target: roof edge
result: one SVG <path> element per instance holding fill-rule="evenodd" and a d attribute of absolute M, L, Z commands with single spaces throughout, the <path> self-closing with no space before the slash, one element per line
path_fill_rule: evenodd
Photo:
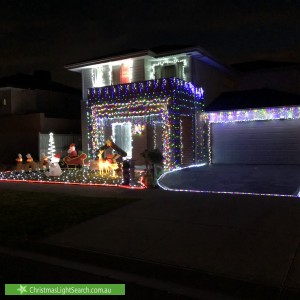
<path fill-rule="evenodd" d="M 161 58 L 161 57 L 179 54 L 183 54 L 184 53 L 188 55 L 193 55 L 197 59 L 202 61 L 227 73 L 232 74 L 237 73 L 233 68 L 222 63 L 216 59 L 209 53 L 198 46 L 182 46 L 184 47 L 174 49 L 159 51 L 155 51 L 155 49 L 151 50 L 151 48 L 147 50 L 143 50 L 131 52 L 125 54 L 108 56 L 102 58 L 74 63 L 66 65 L 65 68 L 72 71 L 79 72 L 83 68 L 88 68 L 94 65 L 99 64 L 108 63 L 114 61 L 123 60 L 132 58 L 145 57 Z"/>
<path fill-rule="evenodd" d="M 97 59 L 79 62 L 66 65 L 65 68 L 71 70 L 75 70 L 84 67 L 88 67 L 97 64 L 103 63 L 107 63 L 113 61 L 123 60 L 133 58 L 145 56 L 154 56 L 153 52 L 149 50 L 140 50 L 142 51 L 133 52 L 125 54 L 112 56 L 108 56 L 104 58 Z"/>

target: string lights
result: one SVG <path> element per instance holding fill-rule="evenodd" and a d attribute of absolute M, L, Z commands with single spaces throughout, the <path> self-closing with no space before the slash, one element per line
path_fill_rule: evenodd
<path fill-rule="evenodd" d="M 162 58 L 158 61 L 158 59 L 155 59 L 155 62 L 151 62 L 151 66 L 150 79 L 155 79 L 156 68 L 160 66 L 161 67 L 171 65 L 175 65 L 177 68 L 178 69 L 180 65 L 181 63 L 182 65 L 182 72 L 181 76 L 179 76 L 178 71 L 177 72 L 177 77 L 179 77 L 186 81 L 188 80 L 187 76 L 185 75 L 187 74 L 186 69 L 189 65 L 189 58 L 187 57 L 179 57 L 177 58 L 173 56 L 172 57 L 168 57 Z"/>
<path fill-rule="evenodd" d="M 54 138 L 54 135 L 51 131 L 49 134 L 49 140 L 48 153 L 48 157 L 52 158 L 56 153 Z"/>
<path fill-rule="evenodd" d="M 123 187 L 122 182 L 122 176 L 116 177 L 107 175 L 107 176 L 102 175 L 98 172 L 93 172 L 85 167 L 81 169 L 62 169 L 62 176 L 52 177 L 47 177 L 45 172 L 41 171 L 33 172 L 19 172 L 17 173 L 12 171 L 4 172 L 0 172 L 0 181 L 11 182 L 18 182 L 39 183 L 62 184 L 82 185 L 91 186 L 104 186 L 119 187 Z M 132 184 L 127 188 L 137 189 L 144 188 L 140 181 L 141 174 L 137 174 L 136 182 Z"/>
<path fill-rule="evenodd" d="M 133 61 L 132 59 L 129 59 L 125 60 L 117 61 L 96 65 L 94 66 L 91 71 L 91 77 L 93 85 L 93 87 L 102 87 L 104 86 L 113 84 L 113 77 L 112 75 L 114 66 L 118 66 L 120 69 L 120 73 L 121 71 L 120 77 L 122 77 L 123 76 L 122 71 L 123 73 L 126 68 L 126 77 L 128 77 L 128 82 L 132 82 L 132 71 Z"/>
<path fill-rule="evenodd" d="M 140 123 L 138 123 L 134 125 L 132 129 L 132 134 L 135 135 L 142 135 L 142 133 L 143 133 L 145 129 L 145 125 Z"/>
<path fill-rule="evenodd" d="M 192 84 L 177 78 L 162 79 L 154 80 L 88 89 L 88 99 L 86 102 L 87 110 L 88 132 L 88 148 L 89 158 L 101 146 L 100 141 L 106 140 L 105 132 L 107 127 L 111 127 L 113 123 L 131 123 L 133 129 L 143 125 L 151 124 L 155 130 L 159 126 L 153 125 L 160 123 L 162 130 L 162 150 L 164 158 L 164 166 L 167 170 L 175 168 L 181 164 L 180 125 L 180 116 L 191 116 L 194 120 L 196 111 L 203 111 L 203 92 L 202 88 L 197 88 Z M 155 140 L 158 133 L 154 132 Z"/>
<path fill-rule="evenodd" d="M 267 120 L 290 119 L 300 119 L 300 107 L 296 106 L 291 107 L 280 107 L 272 108 L 252 109 L 231 111 L 209 112 L 205 113 L 207 116 L 210 123 L 220 123 L 239 122 L 243 122 L 263 120 Z"/>
<path fill-rule="evenodd" d="M 183 169 L 197 167 L 205 166 L 206 164 L 207 163 L 203 163 L 201 164 L 188 166 L 188 167 L 181 168 L 177 168 L 173 170 L 164 173 L 158 178 L 157 182 L 159 186 L 160 187 L 165 190 L 169 191 L 184 192 L 200 193 L 211 194 L 221 194 L 242 195 L 262 196 L 283 197 L 287 197 L 296 198 L 300 197 L 300 191 L 295 195 L 276 194 L 266 193 L 267 194 L 261 193 L 240 192 L 216 191 L 206 190 L 183 189 L 178 189 L 170 188 L 164 184 L 162 182 L 163 178 L 169 174 L 175 172 L 179 171 Z"/>
<path fill-rule="evenodd" d="M 207 144 L 208 160 L 209 163 L 212 163 L 212 156 L 211 133 L 211 123 L 222 123 L 245 122 L 257 121 L 278 120 L 285 120 L 300 119 L 300 106 L 290 106 L 288 107 L 279 107 L 256 109 L 239 110 L 231 111 L 208 112 L 201 114 L 199 118 L 199 122 L 203 127 L 205 122 L 207 125 L 207 136 L 208 140 Z M 202 160 L 205 160 L 202 152 Z"/>

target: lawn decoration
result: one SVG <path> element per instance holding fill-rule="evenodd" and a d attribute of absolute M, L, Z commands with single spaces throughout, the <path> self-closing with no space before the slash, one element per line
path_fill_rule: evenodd
<path fill-rule="evenodd" d="M 17 158 L 16 159 L 17 164 L 16 167 L 16 172 L 20 172 L 24 169 L 23 166 L 23 161 L 22 154 L 19 153 Z"/>
<path fill-rule="evenodd" d="M 60 154 L 56 154 L 55 156 L 51 158 L 51 163 L 49 167 L 49 172 L 46 172 L 46 176 L 58 176 L 62 175 L 62 171 L 58 163 L 60 160 Z"/>
<path fill-rule="evenodd" d="M 98 165 L 99 171 L 99 172 L 102 176 L 104 173 L 108 174 L 110 170 L 110 164 L 107 160 L 99 159 Z"/>
<path fill-rule="evenodd" d="M 90 164 L 90 170 L 97 171 L 99 170 L 100 175 L 108 174 L 112 171 L 112 176 L 117 176 L 117 171 L 122 169 L 121 168 L 121 163 L 123 159 L 121 158 L 127 156 L 127 153 L 119 147 L 112 141 L 109 138 L 101 148 L 96 152 L 96 156 L 95 160 L 92 160 Z M 109 149 L 111 148 L 117 152 L 114 154 L 107 153 L 109 154 L 105 155 L 105 150 Z"/>
<path fill-rule="evenodd" d="M 53 157 L 55 155 L 56 151 L 55 146 L 54 135 L 51 131 L 49 134 L 49 140 L 48 153 L 48 157 Z"/>
<path fill-rule="evenodd" d="M 115 155 L 109 154 L 107 154 L 106 159 L 107 160 L 109 164 L 109 168 L 112 172 L 113 177 L 114 176 L 117 176 L 117 170 L 121 168 L 120 167 L 117 161 L 118 161 L 118 160 L 121 156 L 118 154 L 113 154 Z"/>
<path fill-rule="evenodd" d="M 68 156 L 71 158 L 77 157 L 78 156 L 77 152 L 75 148 L 75 144 L 73 143 L 71 143 L 67 152 L 68 152 Z"/>
<path fill-rule="evenodd" d="M 70 158 L 72 157 L 67 156 L 63 159 L 64 163 L 68 166 L 66 167 L 69 168 L 69 166 L 75 166 L 73 167 L 82 166 L 84 165 L 84 161 L 87 157 L 88 156 L 84 153 L 83 153 L 78 156 L 74 157 Z"/>
<path fill-rule="evenodd" d="M 31 170 L 32 171 L 37 171 L 37 166 L 32 157 L 30 153 L 29 152 L 26 156 L 27 160 L 26 158 L 25 171 L 28 172 Z"/>
<path fill-rule="evenodd" d="M 67 167 L 68 168 L 71 166 L 77 167 L 80 166 L 80 167 L 84 165 L 84 162 L 87 157 L 88 156 L 84 153 L 78 155 L 76 150 L 75 148 L 75 144 L 73 143 L 69 145 L 68 156 L 66 156 L 63 160 Z"/>
<path fill-rule="evenodd" d="M 120 157 L 126 157 L 127 155 L 127 153 L 113 142 L 111 139 L 107 139 L 105 143 L 106 144 L 101 147 L 100 146 L 100 150 L 104 150 L 104 151 L 110 148 L 111 148 L 116 151 L 116 152 L 119 156 Z"/>
<path fill-rule="evenodd" d="M 39 163 L 39 169 L 42 170 L 48 170 L 49 168 L 49 162 L 48 157 L 44 154 L 46 153 L 42 153 L 42 155 L 41 159 Z"/>

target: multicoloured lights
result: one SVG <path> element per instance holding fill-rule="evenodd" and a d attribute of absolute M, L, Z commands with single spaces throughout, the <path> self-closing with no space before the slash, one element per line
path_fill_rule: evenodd
<path fill-rule="evenodd" d="M 95 66 L 92 70 L 92 74 L 91 79 L 92 79 L 93 87 L 101 87 L 106 85 L 113 84 L 113 78 L 112 74 L 114 65 L 115 66 L 119 66 L 120 67 L 119 78 L 121 83 L 125 81 L 125 80 L 128 82 L 132 82 L 132 70 L 133 60 L 131 59 L 127 59 L 129 60 L 124 60 L 106 63 Z"/>
<path fill-rule="evenodd" d="M 155 59 L 155 61 L 153 62 L 151 62 L 151 66 L 150 79 L 155 79 L 155 73 L 156 67 L 161 66 L 161 67 L 171 65 L 175 65 L 177 68 L 178 69 L 180 64 L 182 64 L 182 72 L 181 76 L 183 77 L 178 76 L 179 74 L 176 75 L 186 81 L 188 80 L 187 75 L 186 68 L 188 67 L 189 63 L 189 57 L 180 57 L 176 58 L 176 56 L 172 56 L 170 57 L 166 57 L 159 59 Z M 179 73 L 178 70 L 177 73 Z"/>
<path fill-rule="evenodd" d="M 11 171 L 7 172 L 0 172 L 0 181 L 7 182 L 18 182 L 37 183 L 60 184 L 74 185 L 91 186 L 121 187 L 136 189 L 140 189 L 144 188 L 140 181 L 141 174 L 136 174 L 136 183 L 129 186 L 122 185 L 122 177 L 116 177 L 105 175 L 100 175 L 99 172 L 95 172 L 91 171 L 85 167 L 81 169 L 63 169 L 62 175 L 57 177 L 47 177 L 45 172 L 41 171 L 35 172 L 15 172 Z"/>
<path fill-rule="evenodd" d="M 167 169 L 172 169 L 180 165 L 181 161 L 180 128 L 180 116 L 191 116 L 195 119 L 195 112 L 203 110 L 203 89 L 197 88 L 192 84 L 176 78 L 161 79 L 142 82 L 88 89 L 88 99 L 86 103 L 87 110 L 88 130 L 89 151 L 88 152 L 90 157 L 102 145 L 99 143 L 107 138 L 108 127 L 111 127 L 113 123 L 125 123 L 130 122 L 133 129 L 143 125 L 152 124 L 154 129 L 159 127 L 155 125 L 161 122 L 162 134 L 163 155 L 165 159 L 164 166 Z M 156 131 L 153 136 L 157 139 Z"/>
<path fill-rule="evenodd" d="M 252 109 L 231 111 L 209 112 L 205 113 L 208 119 L 209 123 L 217 123 L 240 122 L 254 121 L 265 120 L 289 119 L 300 119 L 300 107 L 294 106 L 290 107 L 280 107 L 272 108 Z"/>
<path fill-rule="evenodd" d="M 138 123 L 134 125 L 132 130 L 132 134 L 135 135 L 142 135 L 142 133 L 143 133 L 145 129 L 145 125 L 140 123 Z"/>
<path fill-rule="evenodd" d="M 208 112 L 202 113 L 198 118 L 199 127 L 206 128 L 208 129 L 203 132 L 203 136 L 206 131 L 207 135 L 207 142 L 208 162 L 212 164 L 212 156 L 211 133 L 211 123 L 221 123 L 244 122 L 258 121 L 279 120 L 300 119 L 300 106 L 290 106 L 288 107 L 277 107 L 257 109 L 238 110 L 232 111 Z M 201 160 L 206 161 L 205 147 L 206 148 L 203 144 L 201 156 Z"/>

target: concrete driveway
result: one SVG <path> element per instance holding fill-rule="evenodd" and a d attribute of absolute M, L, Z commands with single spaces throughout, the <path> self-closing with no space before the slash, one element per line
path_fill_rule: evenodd
<path fill-rule="evenodd" d="M 202 191 L 223 192 L 236 192 L 262 194 L 293 195 L 298 195 L 300 184 L 300 165 L 231 165 L 214 164 L 195 167 L 185 168 L 181 170 L 168 173 L 161 177 L 159 181 L 163 188 L 172 189 L 178 189 Z"/>

